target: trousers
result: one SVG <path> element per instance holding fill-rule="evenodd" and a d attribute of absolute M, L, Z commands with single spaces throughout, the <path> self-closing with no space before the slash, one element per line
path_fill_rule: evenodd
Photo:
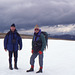
<path fill-rule="evenodd" d="M 12 64 L 12 55 L 14 55 L 14 63 L 17 64 L 18 52 L 19 51 L 9 51 L 9 64 Z"/>
<path fill-rule="evenodd" d="M 43 67 L 43 53 L 41 54 L 37 53 L 33 53 L 30 59 L 30 64 L 34 66 L 35 60 L 36 57 L 39 56 L 39 66 L 42 67 Z"/>

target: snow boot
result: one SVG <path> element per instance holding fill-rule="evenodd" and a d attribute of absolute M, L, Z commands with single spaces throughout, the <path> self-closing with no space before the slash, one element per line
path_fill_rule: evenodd
<path fill-rule="evenodd" d="M 12 65 L 11 63 L 9 66 L 10 71 L 11 70 L 13 70 Z"/>
<path fill-rule="evenodd" d="M 27 72 L 33 72 L 35 70 L 33 68 L 29 68 L 31 69 L 26 71 Z"/>
<path fill-rule="evenodd" d="M 42 69 L 38 69 L 40 70 L 35 73 L 42 73 Z"/>
<path fill-rule="evenodd" d="M 18 70 L 17 64 L 14 64 L 14 69 Z"/>

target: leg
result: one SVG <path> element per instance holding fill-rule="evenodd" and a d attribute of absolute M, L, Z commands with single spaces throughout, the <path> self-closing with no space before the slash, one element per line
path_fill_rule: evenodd
<path fill-rule="evenodd" d="M 30 59 L 30 63 L 33 67 L 35 62 L 35 58 L 36 58 L 38 54 L 33 53 Z"/>
<path fill-rule="evenodd" d="M 43 53 L 41 54 L 39 54 L 39 63 L 41 69 L 43 66 Z"/>
<path fill-rule="evenodd" d="M 14 63 L 17 64 L 18 52 L 19 51 L 14 51 Z"/>
<path fill-rule="evenodd" d="M 11 69 L 13 69 L 12 66 L 12 56 L 13 52 L 11 51 L 9 51 L 9 69 L 13 70 Z"/>
<path fill-rule="evenodd" d="M 18 69 L 17 66 L 17 61 L 18 55 L 18 51 L 14 51 L 14 68 L 17 69 Z"/>
<path fill-rule="evenodd" d="M 33 53 L 30 59 L 31 68 L 25 72 L 33 72 L 34 70 L 34 66 L 35 58 L 37 57 L 38 53 L 37 54 Z"/>
<path fill-rule="evenodd" d="M 43 63 L 43 54 L 39 54 L 39 63 L 40 67 L 39 71 L 35 72 L 38 73 L 42 73 Z"/>

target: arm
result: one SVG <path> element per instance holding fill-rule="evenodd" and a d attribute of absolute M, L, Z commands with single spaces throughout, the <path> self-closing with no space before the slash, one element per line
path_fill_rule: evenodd
<path fill-rule="evenodd" d="M 19 38 L 18 42 L 20 46 L 20 51 L 22 48 L 22 39 L 19 35 Z"/>
<path fill-rule="evenodd" d="M 4 39 L 4 46 L 5 52 L 7 50 L 7 46 L 8 40 L 8 35 L 6 35 Z"/>

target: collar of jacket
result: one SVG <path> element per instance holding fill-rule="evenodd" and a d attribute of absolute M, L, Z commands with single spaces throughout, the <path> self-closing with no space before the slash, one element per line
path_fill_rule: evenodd
<path fill-rule="evenodd" d="M 34 41 L 37 41 L 39 38 L 41 33 L 41 29 L 37 34 L 35 32 L 34 35 Z"/>
<path fill-rule="evenodd" d="M 41 28 L 38 33 L 35 33 L 34 31 L 34 36 L 37 36 L 41 34 Z"/>
<path fill-rule="evenodd" d="M 16 33 L 17 32 L 16 28 L 14 32 L 12 32 L 10 28 L 10 32 L 12 33 Z"/>

